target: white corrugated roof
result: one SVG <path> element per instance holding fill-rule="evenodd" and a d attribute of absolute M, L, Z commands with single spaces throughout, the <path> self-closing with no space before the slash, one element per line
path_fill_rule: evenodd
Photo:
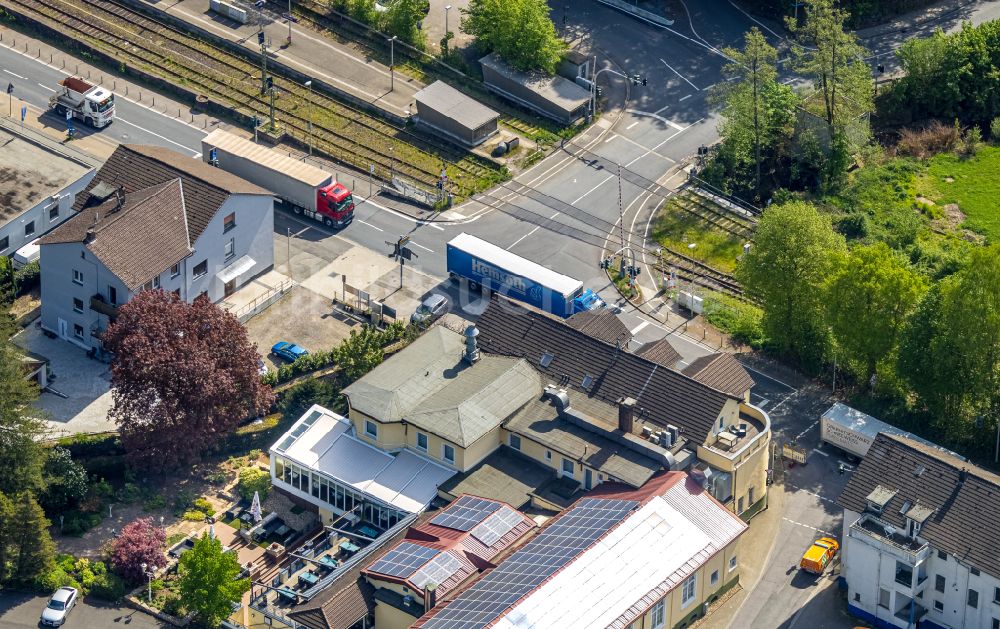
<path fill-rule="evenodd" d="M 409 451 L 403 451 L 395 455 L 390 455 L 359 440 L 350 434 L 351 424 L 347 419 L 315 404 L 276 443 L 272 450 L 303 467 L 317 471 L 376 499 L 406 512 L 415 513 L 425 508 L 437 494 L 437 487 L 456 472 Z M 314 411 L 322 414 L 282 451 L 279 447 L 303 425 Z"/>
<path fill-rule="evenodd" d="M 640 613 L 638 602 L 655 591 L 655 601 L 680 584 L 710 557 L 727 545 L 747 526 L 703 492 L 681 479 L 660 496 L 655 496 L 568 565 L 500 618 L 495 626 L 499 629 L 565 629 L 604 628 L 618 624 L 625 625 Z"/>
<path fill-rule="evenodd" d="M 270 148 L 255 143 L 221 129 L 216 129 L 202 139 L 203 152 L 206 160 L 208 153 L 208 148 L 217 148 L 287 175 L 312 186 L 318 186 L 332 179 L 333 175 L 319 168 L 282 154 Z"/>
<path fill-rule="evenodd" d="M 456 247 L 492 265 L 499 267 L 507 272 L 517 274 L 549 288 L 564 295 L 571 295 L 582 287 L 582 282 L 547 268 L 539 264 L 512 253 L 496 245 L 466 233 L 461 233 L 448 242 L 449 246 Z"/>

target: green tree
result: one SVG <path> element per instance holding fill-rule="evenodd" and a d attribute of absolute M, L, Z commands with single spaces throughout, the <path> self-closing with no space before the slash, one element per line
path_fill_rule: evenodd
<path fill-rule="evenodd" d="M 844 127 L 846 123 L 872 111 L 873 105 L 873 83 L 869 67 L 864 60 L 866 52 L 853 33 L 845 29 L 845 22 L 848 17 L 847 12 L 835 6 L 833 0 L 807 0 L 804 9 L 805 18 L 802 25 L 788 19 L 788 27 L 796 36 L 798 44 L 792 48 L 795 69 L 802 74 L 812 78 L 816 89 L 822 100 L 823 114 L 832 138 L 837 127 Z"/>
<path fill-rule="evenodd" d="M 15 514 L 15 504 L 8 496 L 0 491 L 0 585 L 6 584 L 9 580 L 11 567 L 12 549 L 12 540 L 15 532 L 14 528 Z"/>
<path fill-rule="evenodd" d="M 417 27 L 424 17 L 424 8 L 427 4 L 427 0 L 393 0 L 386 11 L 381 14 L 382 28 L 387 34 L 397 36 L 403 41 L 421 49 L 425 48 L 425 34 Z"/>
<path fill-rule="evenodd" d="M 45 516 L 44 512 L 30 492 L 23 492 L 14 500 L 9 532 L 9 559 L 11 567 L 9 578 L 12 583 L 23 585 L 33 584 L 37 577 L 52 569 L 55 552 L 55 547 L 48 530 L 51 523 Z"/>
<path fill-rule="evenodd" d="M 372 326 L 363 326 L 360 331 L 352 329 L 349 338 L 345 339 L 337 348 L 333 350 L 335 363 L 340 367 L 342 377 L 348 382 L 352 382 L 369 372 L 384 360 L 384 346 L 393 340 L 402 337 L 405 329 L 402 323 L 395 322 L 385 330 L 380 330 Z"/>
<path fill-rule="evenodd" d="M 806 368 L 817 369 L 826 356 L 830 340 L 826 323 L 825 300 L 827 283 L 839 266 L 846 247 L 843 238 L 833 230 L 830 220 L 809 203 L 795 201 L 768 208 L 761 217 L 751 249 L 737 267 L 736 276 L 750 296 L 760 301 L 764 311 L 763 324 L 766 337 L 778 352 L 796 360 Z"/>
<path fill-rule="evenodd" d="M 757 28 L 753 27 L 745 35 L 743 51 L 727 47 L 723 52 L 731 61 L 724 68 L 723 72 L 727 80 L 718 83 L 712 94 L 713 100 L 722 104 L 723 121 L 719 125 L 720 135 L 741 164 L 753 164 L 755 197 L 759 201 L 762 196 L 762 170 L 766 152 L 769 158 L 779 142 L 791 133 L 796 102 L 796 96 L 790 87 L 780 84 L 777 79 L 777 52 Z"/>
<path fill-rule="evenodd" d="M 871 381 L 880 362 L 895 350 L 901 328 L 925 290 L 924 279 L 913 271 L 906 260 L 882 242 L 871 246 L 854 248 L 830 282 L 829 296 L 827 300 L 830 324 L 837 346 L 845 351 L 850 359 L 860 364 L 860 376 L 866 381 Z"/>
<path fill-rule="evenodd" d="M 53 447 L 48 453 L 44 468 L 44 472 L 46 487 L 41 497 L 41 501 L 49 513 L 74 506 L 86 496 L 88 489 L 88 478 L 86 470 L 83 466 L 73 460 L 70 451 L 61 447 Z"/>
<path fill-rule="evenodd" d="M 508 63 L 515 68 L 523 71 L 541 70 L 550 74 L 554 73 L 566 48 L 565 42 L 559 38 L 549 14 L 550 10 L 545 0 L 470 0 L 468 8 L 461 9 L 463 16 L 461 21 L 464 32 L 475 37 L 479 47 L 488 52 L 496 52 Z"/>
<path fill-rule="evenodd" d="M 224 552 L 220 541 L 205 534 L 196 541 L 192 549 L 181 556 L 178 567 L 180 595 L 186 607 L 195 613 L 199 624 L 206 627 L 217 627 L 222 620 L 230 615 L 232 603 L 240 600 L 250 587 L 250 579 L 246 578 L 238 579 L 241 569 L 236 552 Z"/>
<path fill-rule="evenodd" d="M 9 340 L 12 334 L 12 322 L 8 313 L 4 312 L 0 314 L 0 492 L 12 495 L 25 491 L 36 491 L 44 485 L 42 470 L 47 455 L 39 440 L 48 431 L 44 420 L 34 414 L 30 405 L 38 396 L 37 386 L 24 378 L 22 355 Z"/>

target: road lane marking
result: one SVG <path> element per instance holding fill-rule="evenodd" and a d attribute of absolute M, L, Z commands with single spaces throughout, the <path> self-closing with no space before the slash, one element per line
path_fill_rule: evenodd
<path fill-rule="evenodd" d="M 55 92 L 56 90 L 48 86 L 41 84 L 42 83 L 37 83 L 39 87 L 51 92 Z"/>
<path fill-rule="evenodd" d="M 651 117 L 680 131 L 684 130 L 686 128 L 664 117 L 652 112 L 645 112 L 640 110 L 628 109 L 625 111 L 634 115 Z"/>
<path fill-rule="evenodd" d="M 184 145 L 174 141 L 164 136 L 117 116 L 116 115 L 115 120 L 129 125 L 159 138 L 194 154 L 199 152 Z"/>
<path fill-rule="evenodd" d="M 791 483 L 786 482 L 786 486 L 790 487 L 796 491 L 800 491 L 820 499 L 831 504 L 836 504 L 836 501 L 825 497 L 814 492 L 805 489 Z"/>
<path fill-rule="evenodd" d="M 664 155 L 656 153 L 648 147 L 629 138 L 622 136 L 615 136 L 643 150 L 645 152 L 636 159 L 637 159 L 651 155 L 665 160 L 673 164 L 677 162 L 673 159 Z"/>
<path fill-rule="evenodd" d="M 688 99 L 693 95 L 691 94 L 689 94 L 679 99 L 679 102 L 682 102 Z"/>
<path fill-rule="evenodd" d="M 514 247 L 526 238 L 532 235 L 540 229 L 542 225 L 538 225 L 530 231 L 521 237 L 505 249 L 509 251 Z M 548 219 L 551 220 L 558 216 L 561 212 L 557 212 Z"/>
<path fill-rule="evenodd" d="M 650 321 L 643 321 L 629 332 L 633 337 L 640 331 L 649 325 L 650 325 Z"/>
<path fill-rule="evenodd" d="M 27 78 L 23 76 L 17 74 L 7 69 L 4 69 L 4 73 L 5 72 L 19 79 L 23 80 L 27 80 Z"/>
<path fill-rule="evenodd" d="M 583 194 L 575 200 L 569 204 L 575 206 L 579 202 L 591 193 L 615 176 L 615 174 L 609 174 L 606 178 Z"/>
<path fill-rule="evenodd" d="M 764 409 L 766 406 L 770 401 L 769 399 L 761 397 L 759 402 L 755 405 L 760 409 Z"/>
<path fill-rule="evenodd" d="M 814 428 L 819 422 L 819 420 L 816 420 L 796 436 L 792 441 L 797 441 L 802 438 L 805 434 Z"/>
<path fill-rule="evenodd" d="M 362 201 L 356 205 L 369 204 L 376 208 L 394 215 L 398 217 L 421 226 L 427 226 L 440 231 L 444 231 L 444 228 L 432 222 L 424 221 L 408 216 L 402 213 L 379 204 L 373 201 L 369 198 L 362 198 Z"/>
<path fill-rule="evenodd" d="M 664 60 L 661 58 L 661 62 L 669 69 L 675 73 L 679 77 L 689 84 L 691 87 L 697 91 L 701 90 L 696 86 L 689 80 L 683 75 L 671 66 Z"/>
<path fill-rule="evenodd" d="M 635 121 L 627 127 L 626 126 L 626 130 L 629 130 L 639 124 L 639 121 Z"/>
<path fill-rule="evenodd" d="M 410 244 L 425 250 L 426 251 L 433 254 L 434 252 L 435 251 L 431 249 L 416 242 L 411 240 L 409 243 Z"/>
<path fill-rule="evenodd" d="M 604 142 L 604 143 L 608 143 L 618 137 L 620 137 L 613 133 L 609 135 L 609 136 Z"/>
<path fill-rule="evenodd" d="M 792 386 L 754 368 L 746 365 L 743 365 L 745 369 L 749 370 L 762 376 L 787 388 L 791 392 L 795 392 L 798 390 Z"/>
<path fill-rule="evenodd" d="M 822 451 L 817 448 L 812 450 L 812 453 L 819 454 L 825 457 L 829 457 L 829 454 Z"/>
<path fill-rule="evenodd" d="M 370 227 L 380 232 L 381 232 L 385 231 L 383 229 L 365 221 L 361 219 L 354 219 L 358 222 L 365 225 Z"/>
<path fill-rule="evenodd" d="M 806 524 L 792 520 L 786 517 L 782 517 L 783 520 L 795 525 L 810 529 L 819 533 L 823 535 L 832 537 L 836 537 L 836 533 L 832 533 L 816 527 Z"/>

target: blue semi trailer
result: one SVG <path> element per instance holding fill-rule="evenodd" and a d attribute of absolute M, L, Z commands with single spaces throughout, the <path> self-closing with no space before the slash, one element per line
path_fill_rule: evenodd
<path fill-rule="evenodd" d="M 605 307 L 603 300 L 590 289 L 585 289 L 581 281 L 558 273 L 469 234 L 462 233 L 447 243 L 447 267 L 450 277 L 467 280 L 474 289 L 482 287 L 526 303 L 561 317 L 568 317 L 578 312 Z"/>

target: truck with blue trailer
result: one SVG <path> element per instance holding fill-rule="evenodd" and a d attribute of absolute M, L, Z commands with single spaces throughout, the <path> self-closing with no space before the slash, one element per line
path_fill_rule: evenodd
<path fill-rule="evenodd" d="M 472 289 L 485 288 L 562 317 L 568 317 L 576 313 L 606 307 L 604 301 L 590 289 L 584 287 L 582 282 L 544 267 L 470 234 L 462 233 L 447 243 L 447 269 L 450 277 L 467 281 Z"/>

